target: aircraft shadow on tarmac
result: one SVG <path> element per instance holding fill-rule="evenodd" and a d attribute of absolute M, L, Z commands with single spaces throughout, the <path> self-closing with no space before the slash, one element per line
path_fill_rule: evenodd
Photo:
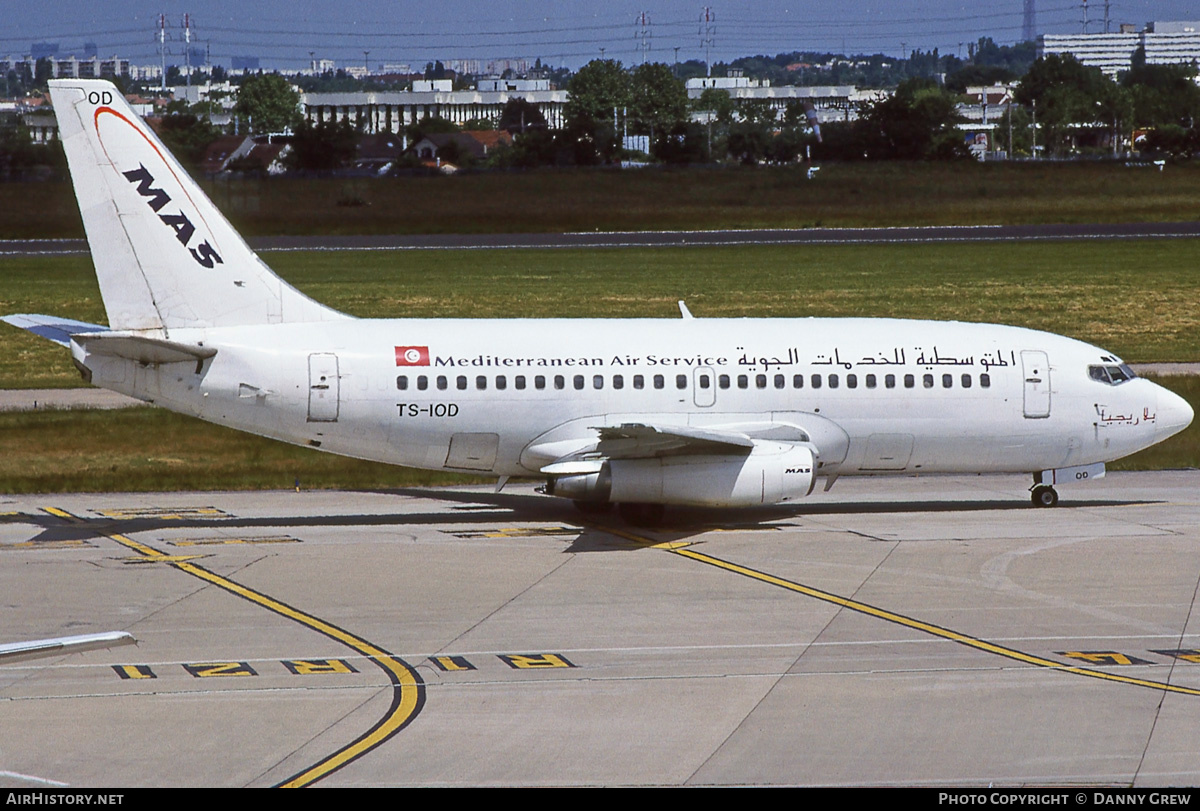
<path fill-rule="evenodd" d="M 665 523 L 656 527 L 629 527 L 613 512 L 584 516 L 566 501 L 527 494 L 484 493 L 454 490 L 404 488 L 363 491 L 405 498 L 433 499 L 458 505 L 442 511 L 245 517 L 229 516 L 166 518 L 153 516 L 122 518 L 76 515 L 72 521 L 52 514 L 25 513 L 0 515 L 0 524 L 32 524 L 40 530 L 29 542 L 33 544 L 97 539 L 109 535 L 185 529 L 302 529 L 306 527 L 407 526 L 505 526 L 513 523 L 548 522 L 579 531 L 566 552 L 635 550 L 651 542 L 679 540 L 713 531 L 748 531 L 777 529 L 782 521 L 811 517 L 865 514 L 963 513 L 1002 510 L 1030 510 L 1027 502 L 1009 499 L 842 502 L 732 509 L 678 507 L 669 509 Z M 1076 507 L 1120 507 L 1163 503 L 1152 499 L 1107 499 L 1060 503 L 1055 514 Z"/>

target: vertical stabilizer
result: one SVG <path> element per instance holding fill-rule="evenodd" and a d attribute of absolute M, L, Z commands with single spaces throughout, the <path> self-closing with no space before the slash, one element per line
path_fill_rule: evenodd
<path fill-rule="evenodd" d="M 110 82 L 98 80 L 51 80 L 50 91 L 110 326 L 115 329 L 164 330 L 186 327 L 230 326 L 325 320 L 347 317 L 310 299 L 275 275 L 256 255 Z"/>

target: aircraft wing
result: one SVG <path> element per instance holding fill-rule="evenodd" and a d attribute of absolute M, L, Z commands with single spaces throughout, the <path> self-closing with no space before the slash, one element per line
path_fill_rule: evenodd
<path fill-rule="evenodd" d="M 69 346 L 73 335 L 108 332 L 109 328 L 105 326 L 54 316 L 31 314 L 17 314 L 0 317 L 0 320 L 65 346 Z"/>
<path fill-rule="evenodd" d="M 136 644 L 136 640 L 130 633 L 113 631 L 93 634 L 60 637 L 14 643 L 0 644 L 0 664 L 27 659 L 77 652 L 109 648 L 123 645 Z"/>
<path fill-rule="evenodd" d="M 628 423 L 617 426 L 594 427 L 598 438 L 579 447 L 541 468 L 541 472 L 550 475 L 558 475 L 593 472 L 607 460 L 622 459 L 659 458 L 669 456 L 707 454 L 718 455 L 745 456 L 754 448 L 754 441 L 749 434 L 738 430 L 703 428 L 688 426 Z"/>

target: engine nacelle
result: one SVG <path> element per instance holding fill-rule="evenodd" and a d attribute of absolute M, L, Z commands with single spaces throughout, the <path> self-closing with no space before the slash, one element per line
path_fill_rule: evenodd
<path fill-rule="evenodd" d="M 547 494 L 583 501 L 606 501 L 630 503 L 657 503 L 675 505 L 736 507 L 781 503 L 811 494 L 815 481 L 814 454 L 808 445 L 759 441 L 747 456 L 711 455 L 683 455 L 649 459 L 609 460 L 600 471 L 557 476 L 544 489 Z"/>

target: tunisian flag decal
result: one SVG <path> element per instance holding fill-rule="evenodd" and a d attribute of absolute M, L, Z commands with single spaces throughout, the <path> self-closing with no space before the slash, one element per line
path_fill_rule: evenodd
<path fill-rule="evenodd" d="M 426 366 L 430 365 L 429 349 L 428 346 L 395 346 L 395 353 L 396 366 Z"/>

